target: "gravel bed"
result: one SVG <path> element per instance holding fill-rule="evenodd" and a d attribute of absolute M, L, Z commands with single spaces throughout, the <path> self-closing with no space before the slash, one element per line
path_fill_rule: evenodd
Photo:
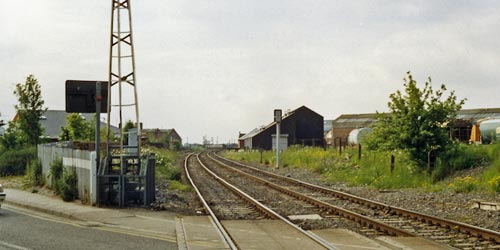
<path fill-rule="evenodd" d="M 379 190 L 368 187 L 349 187 L 343 184 L 334 184 L 325 182 L 319 174 L 303 169 L 291 169 L 283 168 L 278 170 L 263 166 L 253 165 L 256 167 L 315 184 L 346 192 L 354 195 L 388 204 L 392 206 L 404 208 L 429 215 L 457 221 L 500 232 L 500 195 L 496 195 L 476 192 L 466 193 L 455 193 L 449 190 L 444 190 L 436 192 L 429 192 L 419 189 L 409 189 Z M 499 204 L 498 210 L 485 210 L 477 208 L 477 202 L 490 202 Z M 460 176 L 474 175 L 481 171 L 476 170 L 459 173 L 452 177 Z"/>
<path fill-rule="evenodd" d="M 290 168 L 281 168 L 277 170 L 270 166 L 253 165 L 256 167 L 308 182 L 336 189 L 362 197 L 378 201 L 386 204 L 411 210 L 442 218 L 450 219 L 500 232 L 500 210 L 496 211 L 480 209 L 473 207 L 478 201 L 500 203 L 500 195 L 495 195 L 475 192 L 469 193 L 456 193 L 446 190 L 435 192 L 427 192 L 420 189 L 411 189 L 379 190 L 368 187 L 350 187 L 343 184 L 334 184 L 325 182 L 319 174 L 304 169 Z M 193 206 L 185 206 L 185 213 L 193 214 Z M 470 172 L 456 174 L 459 175 L 470 175 Z M 163 208 L 170 210 L 167 205 Z"/>

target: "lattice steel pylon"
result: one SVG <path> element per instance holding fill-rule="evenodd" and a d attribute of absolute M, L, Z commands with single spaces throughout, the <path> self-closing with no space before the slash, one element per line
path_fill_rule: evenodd
<path fill-rule="evenodd" d="M 132 199 L 137 201 L 140 197 L 144 198 L 147 195 L 139 194 L 140 190 L 145 190 L 144 186 L 145 180 L 143 168 L 144 166 L 141 162 L 140 147 L 141 149 L 141 129 L 139 117 L 139 109 L 137 91 L 137 85 L 135 67 L 135 60 L 132 27 L 131 7 L 130 0 L 112 0 L 109 62 L 108 89 L 107 137 L 107 152 L 106 157 L 101 164 L 102 168 L 100 172 L 100 189 L 104 198 L 100 198 L 103 202 L 112 204 L 117 201 L 120 207 L 127 205 Z M 114 107 L 118 107 L 120 132 L 119 137 L 119 146 L 111 142 L 111 116 Z M 135 136 L 128 131 L 124 131 L 124 114 L 130 116 L 131 112 L 123 112 L 132 109 L 135 114 L 135 124 L 137 128 Z M 126 132 L 128 135 L 127 145 L 124 145 Z"/>
<path fill-rule="evenodd" d="M 111 133 L 110 124 L 112 107 L 118 107 L 119 111 L 120 139 L 120 151 L 123 151 L 124 135 L 123 110 L 126 106 L 135 108 L 135 114 L 137 130 L 137 153 L 140 157 L 140 141 L 141 129 L 139 117 L 139 109 L 137 91 L 137 86 L 135 68 L 135 57 L 133 41 L 132 24 L 131 9 L 130 0 L 112 0 L 111 26 L 110 41 L 109 67 L 108 90 L 109 95 L 108 100 L 108 110 L 107 121 L 108 121 L 107 134 L 108 155 L 110 154 L 109 149 Z M 118 104 L 112 104 L 113 90 L 118 87 Z M 131 99 L 132 103 L 123 103 L 126 96 L 130 97 L 130 94 L 134 95 Z M 126 16 L 125 20 L 122 16 Z"/>

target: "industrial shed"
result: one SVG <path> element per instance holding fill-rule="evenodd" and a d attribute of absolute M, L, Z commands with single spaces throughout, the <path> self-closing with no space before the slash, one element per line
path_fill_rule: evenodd
<path fill-rule="evenodd" d="M 487 108 L 485 109 L 468 109 L 460 110 L 457 114 L 457 119 L 450 125 L 450 137 L 458 141 L 465 142 L 473 141 L 474 142 L 478 142 L 482 140 L 480 135 L 477 134 L 480 132 L 472 133 L 473 130 L 478 131 L 482 122 L 494 119 L 500 119 L 500 108 Z M 347 138 L 352 130 L 370 127 L 374 125 L 377 121 L 377 115 L 374 113 L 369 113 L 367 114 L 345 114 L 341 115 L 332 122 L 332 129 L 328 134 L 328 145 L 338 146 L 340 139 L 344 146 L 347 142 Z"/>
<path fill-rule="evenodd" d="M 324 132 L 324 122 L 323 117 L 305 106 L 302 106 L 292 111 L 286 112 L 282 119 L 280 127 L 280 140 L 287 137 L 288 139 L 287 145 L 325 146 L 323 138 Z M 269 124 L 253 130 L 246 134 L 240 136 L 239 140 L 240 148 L 249 149 L 256 149 L 271 150 L 273 147 L 272 143 L 273 139 L 272 138 L 276 133 L 276 123 L 273 122 Z"/>
<path fill-rule="evenodd" d="M 484 109 L 472 109 L 462 110 L 458 112 L 457 116 L 457 120 L 452 124 L 450 134 L 452 138 L 462 142 L 474 142 L 478 143 L 482 141 L 485 142 L 483 139 L 484 135 L 480 135 L 479 131 L 481 127 L 481 123 L 492 120 L 496 119 L 500 119 L 500 108 L 488 108 Z M 475 129 L 475 133 L 471 132 Z"/>
<path fill-rule="evenodd" d="M 332 128 L 329 134 L 329 140 L 328 144 L 333 146 L 337 146 L 341 143 L 346 146 L 349 135 L 354 129 L 358 129 L 370 127 L 377 122 L 377 116 L 374 112 L 370 114 L 345 114 L 341 115 L 332 122 Z"/>

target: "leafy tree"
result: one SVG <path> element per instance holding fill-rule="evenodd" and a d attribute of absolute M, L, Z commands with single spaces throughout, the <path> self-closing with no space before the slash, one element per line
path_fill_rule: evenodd
<path fill-rule="evenodd" d="M 365 142 L 370 149 L 394 150 L 403 150 L 408 151 L 412 159 L 421 166 L 425 166 L 430 152 L 437 155 L 443 152 L 453 143 L 448 134 L 448 126 L 456 117 L 457 113 L 462 107 L 466 99 L 458 100 L 453 91 L 445 98 L 446 87 L 444 84 L 435 92 L 432 87 L 431 78 L 428 79 L 423 89 L 418 88 L 417 83 L 413 78 L 409 71 L 404 81 L 404 93 L 398 91 L 390 95 L 390 101 L 388 105 L 390 113 L 378 113 L 379 122 L 374 126 L 373 133 L 367 137 Z"/>
<path fill-rule="evenodd" d="M 26 140 L 26 135 L 20 130 L 18 122 L 14 122 L 10 121 L 7 129 L 4 135 L 5 136 L 0 137 L 0 144 L 6 149 L 16 149 L 20 147 Z"/>
<path fill-rule="evenodd" d="M 14 92 L 14 93 L 18 98 L 19 103 L 14 106 L 20 118 L 17 121 L 19 128 L 25 136 L 26 143 L 30 145 L 37 145 L 40 141 L 40 137 L 43 132 L 39 119 L 46 110 L 46 108 L 43 108 L 44 102 L 42 98 L 40 86 L 37 79 L 33 75 L 29 75 L 24 84 L 18 83 Z"/>
<path fill-rule="evenodd" d="M 83 118 L 80 114 L 76 113 L 72 113 L 66 118 L 67 126 L 62 128 L 60 138 L 63 139 L 71 139 L 77 141 L 91 140 L 94 136 L 92 134 L 93 130 L 92 129 L 92 125 Z"/>

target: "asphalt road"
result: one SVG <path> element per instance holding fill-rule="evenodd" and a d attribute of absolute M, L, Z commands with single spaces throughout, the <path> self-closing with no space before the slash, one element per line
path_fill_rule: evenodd
<path fill-rule="evenodd" d="M 104 230 L 97 228 L 83 226 L 79 223 L 74 221 L 59 219 L 55 217 L 44 218 L 26 211 L 16 210 L 3 206 L 0 209 L 0 250 L 20 250 L 43 249 L 60 250 L 65 249 L 86 250 L 90 249 L 97 250 L 101 249 L 111 250 L 115 249 L 118 250 L 131 249 L 135 250 L 142 249 L 178 249 L 175 243 L 164 241 L 157 239 L 146 238 L 123 233 L 118 233 L 108 229 Z"/>

